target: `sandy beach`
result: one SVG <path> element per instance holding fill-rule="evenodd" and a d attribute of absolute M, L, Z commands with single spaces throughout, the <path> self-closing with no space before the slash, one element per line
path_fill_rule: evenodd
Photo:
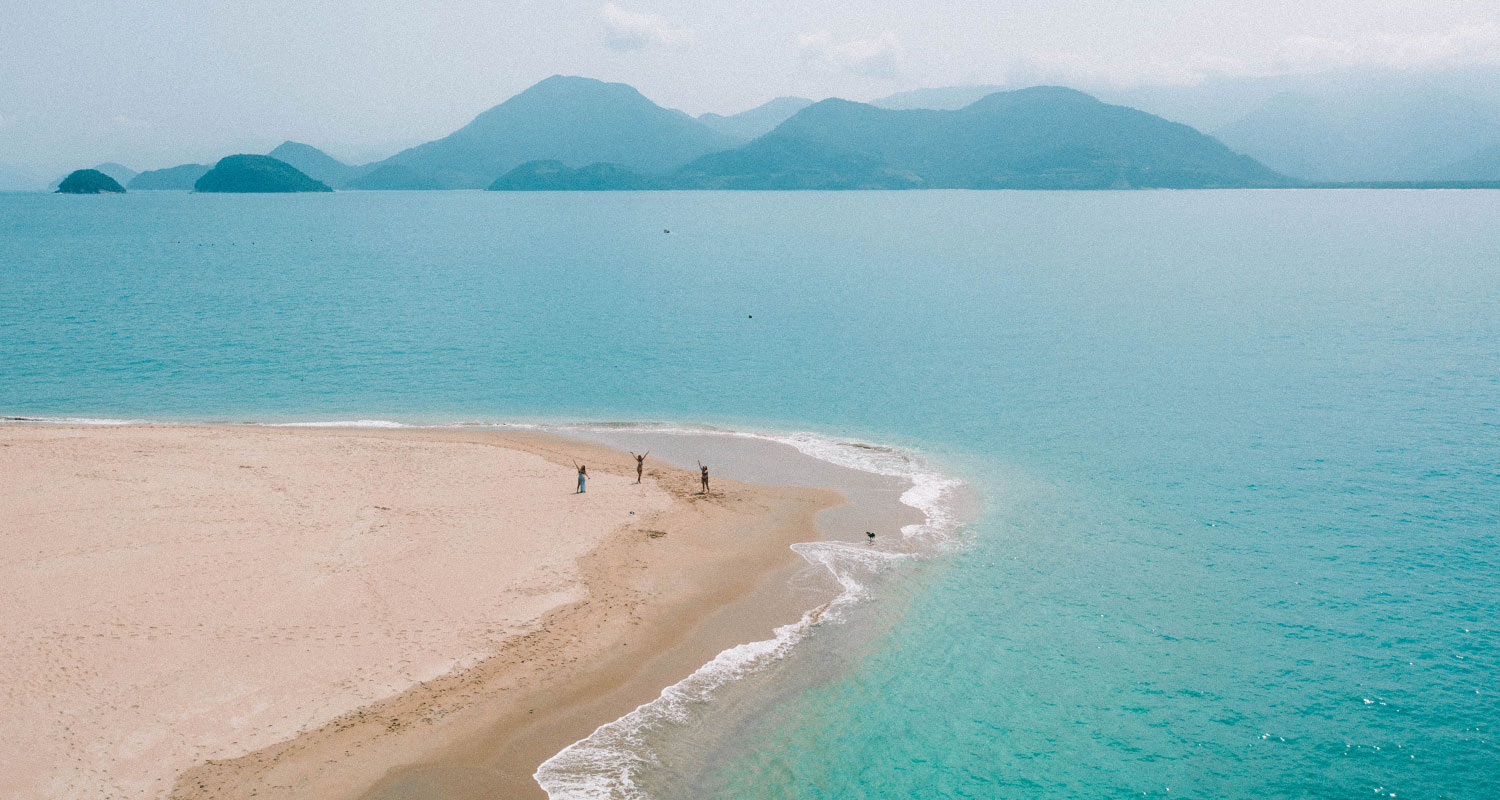
<path fill-rule="evenodd" d="M 815 602 L 818 589 L 787 590 L 787 578 L 802 568 L 788 544 L 817 538 L 814 515 L 842 501 L 835 491 L 716 482 L 711 496 L 697 496 L 697 476 L 655 463 L 637 486 L 631 457 L 608 447 L 540 434 L 442 429 L 0 425 L 0 600 L 0 669 L 7 677 L 0 701 L 0 796 L 46 798 L 543 796 L 530 775 L 542 760 L 682 678 L 726 646 L 762 637 Z M 574 459 L 589 465 L 589 493 L 574 494 Z"/>

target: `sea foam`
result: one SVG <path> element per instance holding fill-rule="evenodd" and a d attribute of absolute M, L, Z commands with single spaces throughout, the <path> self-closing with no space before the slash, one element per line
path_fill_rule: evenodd
<path fill-rule="evenodd" d="M 403 423 L 387 420 L 364 419 L 360 420 L 342 420 L 321 422 L 309 421 L 272 423 L 257 423 L 267 427 L 302 427 L 325 428 L 363 428 L 386 429 L 413 427 Z"/>
<path fill-rule="evenodd" d="M 799 621 L 776 629 L 772 638 L 731 647 L 681 681 L 662 690 L 661 695 L 620 718 L 600 726 L 587 737 L 567 747 L 539 766 L 533 777 L 552 800 L 645 800 L 648 796 L 636 782 L 642 770 L 658 762 L 646 738 L 648 732 L 660 725 L 685 722 L 691 706 L 710 701 L 716 689 L 780 661 L 818 626 L 843 621 L 845 609 L 867 597 L 869 576 L 915 554 L 889 552 L 835 540 L 794 544 L 791 548 L 810 564 L 823 567 L 836 579 L 842 590 L 833 600 L 804 613 Z M 927 468 L 915 454 L 895 448 L 801 433 L 783 435 L 719 429 L 637 425 L 629 429 L 666 434 L 715 435 L 753 438 L 790 445 L 804 454 L 838 466 L 910 480 L 912 485 L 901 494 L 901 502 L 922 512 L 924 521 L 902 527 L 902 536 L 941 546 L 955 541 L 958 526 L 951 502 L 962 482 Z M 562 432 L 596 430 L 621 431 L 626 425 L 535 426 L 531 427 Z"/>

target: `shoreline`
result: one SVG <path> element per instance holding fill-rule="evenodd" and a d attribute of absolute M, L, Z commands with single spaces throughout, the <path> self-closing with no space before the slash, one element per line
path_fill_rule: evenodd
<path fill-rule="evenodd" d="M 239 755 L 202 761 L 175 776 L 171 797 L 349 797 L 396 798 L 488 796 L 546 797 L 531 776 L 539 763 L 658 694 L 729 646 L 758 639 L 834 593 L 832 581 L 803 581 L 798 591 L 786 591 L 790 578 L 808 570 L 789 544 L 820 539 L 814 517 L 843 501 L 829 489 L 755 486 L 716 478 L 709 498 L 696 497 L 696 475 L 654 463 L 647 477 L 670 501 L 665 507 L 615 528 L 577 559 L 582 594 L 552 608 L 492 646 L 489 654 L 476 654 L 397 693 L 354 705 L 325 721 Z M 366 442 L 496 446 L 569 469 L 572 457 L 586 457 L 596 481 L 634 477 L 628 454 L 556 434 L 463 428 L 425 428 L 61 423 L 12 419 L 0 427 L 7 448 L 22 430 L 46 438 L 169 437 L 186 432 L 233 439 L 319 441 L 340 445 Z"/>
<path fill-rule="evenodd" d="M 363 438 L 412 438 L 518 447 L 562 465 L 585 452 L 593 474 L 609 458 L 626 463 L 609 470 L 633 478 L 625 449 L 655 451 L 648 481 L 674 475 L 692 500 L 697 488 L 693 457 L 702 453 L 715 465 L 715 496 L 726 485 L 725 473 L 747 480 L 745 490 L 821 495 L 787 531 L 798 529 L 751 559 L 758 578 L 700 596 L 690 613 L 662 606 L 657 628 L 679 630 L 658 657 L 593 669 L 593 683 L 572 676 L 586 691 L 567 699 L 567 714 L 542 711 L 558 704 L 560 689 L 538 689 L 542 712 L 505 716 L 483 690 L 512 691 L 504 682 L 505 665 L 487 675 L 479 667 L 508 654 L 524 660 L 556 644 L 537 634 L 579 626 L 581 602 L 552 609 L 533 627 L 433 680 L 422 682 L 244 755 L 203 761 L 178 776 L 170 797 L 300 797 L 316 787 L 318 795 L 383 800 L 511 795 L 547 798 L 538 781 L 557 797 L 595 794 L 603 786 L 629 789 L 664 741 L 644 741 L 632 733 L 607 744 L 628 722 L 658 728 L 650 719 L 670 707 L 702 698 L 779 660 L 818 623 L 817 617 L 843 618 L 842 608 L 866 596 L 861 583 L 899 557 L 946 548 L 958 524 L 964 483 L 932 470 L 908 450 L 810 434 L 787 434 L 676 423 L 596 422 L 396 422 L 381 419 L 269 422 L 193 422 L 12 416 L 0 418 L 0 429 L 128 429 L 277 432 Z M 901 534 L 874 547 L 857 532 L 870 528 Z M 506 742 L 530 744 L 525 756 L 507 749 Z M 612 772 L 595 767 L 604 762 L 625 766 Z M 729 665 L 729 678 L 711 675 Z M 628 548 L 603 556 L 616 561 Z"/>

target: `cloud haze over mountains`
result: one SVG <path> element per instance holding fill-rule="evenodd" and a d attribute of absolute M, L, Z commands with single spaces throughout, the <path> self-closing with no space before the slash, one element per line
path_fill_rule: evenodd
<path fill-rule="evenodd" d="M 1443 93 L 1465 99 L 1460 74 L 1488 74 L 1491 99 L 1500 70 L 1500 29 L 1492 0 L 1311 4 L 1297 0 L 1207 6 L 1182 0 L 1145 0 L 1127 5 L 1101 0 L 1005 6 L 982 0 L 959 0 L 935 6 L 910 0 L 872 0 L 855 8 L 826 0 L 771 0 L 753 5 L 677 0 L 564 0 L 537 7 L 459 0 L 412 4 L 386 0 L 274 0 L 210 5 L 184 0 L 58 0 L 8 6 L 0 33 L 0 160 L 11 174 L 56 175 L 78 165 L 114 160 L 140 170 L 213 161 L 228 152 L 265 152 L 284 140 L 314 142 L 349 161 L 363 162 L 454 131 L 475 115 L 551 74 L 581 74 L 629 84 L 665 107 L 730 116 L 778 97 L 872 99 L 926 87 L 1066 85 L 1215 132 L 1254 112 L 1280 90 L 1262 93 L 1257 84 L 1325 74 L 1396 75 L 1438 82 Z M 98 42 L 86 54 L 63 57 L 66 42 Z"/>
<path fill-rule="evenodd" d="M 605 4 L 601 10 L 605 31 L 605 40 L 609 47 L 619 50 L 637 50 L 653 47 L 680 48 L 688 45 L 693 39 L 693 32 L 685 28 L 675 27 L 663 17 L 651 14 L 631 13 L 611 2 Z"/>
<path fill-rule="evenodd" d="M 836 72 L 843 71 L 880 79 L 894 79 L 902 73 L 903 49 L 899 38 L 889 30 L 876 37 L 838 42 L 827 31 L 799 36 L 797 42 L 803 61 L 819 69 Z"/>

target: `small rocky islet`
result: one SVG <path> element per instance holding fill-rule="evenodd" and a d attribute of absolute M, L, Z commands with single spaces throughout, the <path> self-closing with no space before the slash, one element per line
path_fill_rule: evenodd
<path fill-rule="evenodd" d="M 126 190 L 118 181 L 106 174 L 96 169 L 80 169 L 69 174 L 58 186 L 55 193 L 72 194 L 123 194 Z"/>

